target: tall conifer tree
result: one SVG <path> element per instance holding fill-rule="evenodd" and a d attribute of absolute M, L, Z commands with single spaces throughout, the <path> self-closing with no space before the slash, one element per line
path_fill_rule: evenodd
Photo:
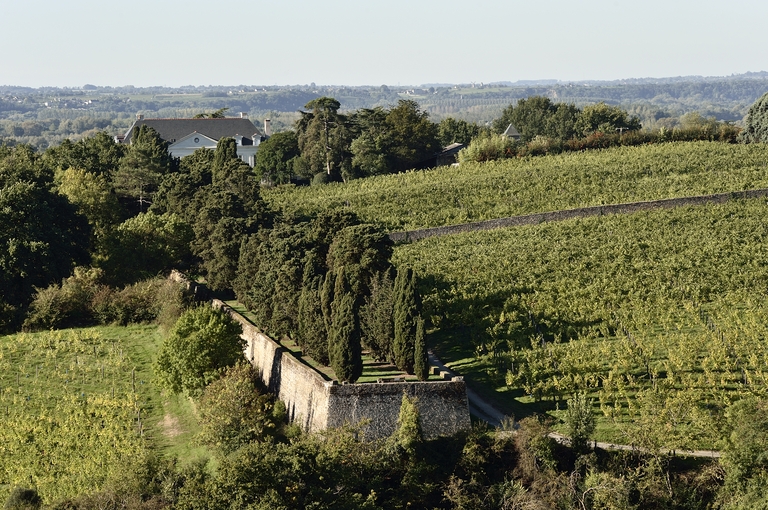
<path fill-rule="evenodd" d="M 416 318 L 418 314 L 418 308 L 414 272 L 409 268 L 399 269 L 395 280 L 394 329 L 394 339 L 393 352 L 396 366 L 409 374 L 413 373 L 414 364 L 416 326 Z"/>
<path fill-rule="evenodd" d="M 414 372 L 419 380 L 424 381 L 428 379 L 429 373 L 429 369 L 426 343 L 425 338 L 425 323 L 422 317 L 417 317 L 415 338 L 414 355 Z"/>
<path fill-rule="evenodd" d="M 332 305 L 332 323 L 328 348 L 331 367 L 340 381 L 347 382 L 355 382 L 362 374 L 362 358 L 360 338 L 360 326 L 355 304 L 355 296 L 350 292 L 346 276 L 342 268 L 336 279 L 335 296 Z"/>

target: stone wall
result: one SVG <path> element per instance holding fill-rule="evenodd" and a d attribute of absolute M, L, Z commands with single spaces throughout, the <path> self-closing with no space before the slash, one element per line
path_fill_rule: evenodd
<path fill-rule="evenodd" d="M 768 197 L 768 189 L 760 189 L 698 196 L 619 204 L 597 206 L 550 212 L 538 213 L 477 222 L 400 232 L 393 232 L 389 236 L 392 241 L 397 243 L 414 241 L 431 237 L 455 234 L 459 233 L 517 226 L 536 225 L 544 222 L 561 221 L 574 218 L 581 218 L 611 214 L 626 214 L 657 209 L 723 203 L 731 200 Z"/>
<path fill-rule="evenodd" d="M 306 431 L 314 432 L 328 428 L 364 422 L 364 436 L 370 440 L 389 436 L 395 429 L 403 394 L 416 398 L 424 437 L 428 439 L 455 434 L 471 427 L 465 382 L 458 376 L 448 381 L 424 382 L 385 382 L 361 384 L 338 384 L 334 381 L 328 381 L 318 372 L 297 358 L 289 351 L 260 331 L 243 317 L 220 300 L 212 300 L 213 306 L 225 310 L 243 326 L 243 337 L 247 343 L 245 350 L 246 357 L 258 370 L 263 381 L 277 397 L 285 403 L 291 421 L 298 424 Z"/>
<path fill-rule="evenodd" d="M 348 423 L 356 423 L 366 419 L 365 436 L 373 438 L 387 437 L 395 431 L 403 394 L 416 399 L 416 404 L 420 413 L 420 424 L 424 438 L 429 439 L 451 434 L 471 428 L 465 383 L 459 377 L 454 380 L 435 382 L 383 382 L 379 383 L 335 385 L 331 387 L 328 412 L 328 427 L 336 427 Z"/>

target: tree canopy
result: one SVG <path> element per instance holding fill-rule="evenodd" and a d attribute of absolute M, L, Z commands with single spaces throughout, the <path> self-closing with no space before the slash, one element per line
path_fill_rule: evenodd
<path fill-rule="evenodd" d="M 768 143 L 768 92 L 761 97 L 751 106 L 745 119 L 745 126 L 740 135 L 741 141 L 749 143 L 756 142 Z"/>

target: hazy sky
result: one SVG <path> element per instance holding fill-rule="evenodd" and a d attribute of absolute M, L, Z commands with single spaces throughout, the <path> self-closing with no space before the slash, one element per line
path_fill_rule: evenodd
<path fill-rule="evenodd" d="M 293 84 L 408 85 L 538 79 L 580 80 L 693 75 L 719 76 L 768 69 L 768 3 L 764 0 L 482 0 L 465 1 L 449 0 L 239 0 L 131 0 L 113 3 L 100 0 L 0 0 L 0 46 L 3 50 L 0 85 L 46 86 L 119 85 L 288 85 Z"/>

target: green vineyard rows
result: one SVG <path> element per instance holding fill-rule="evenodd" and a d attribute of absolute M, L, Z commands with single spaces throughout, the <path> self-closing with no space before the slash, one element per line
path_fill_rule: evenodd
<path fill-rule="evenodd" d="M 163 412 L 157 389 L 151 383 L 151 357 L 146 350 L 157 340 L 157 326 L 132 326 L 127 328 L 109 327 L 16 334 L 0 338 L 0 500 L 6 499 L 11 489 L 16 486 L 35 487 L 47 502 L 91 492 L 148 451 L 163 444 L 156 426 Z"/>
<path fill-rule="evenodd" d="M 430 340 L 440 355 L 507 405 L 509 412 L 546 409 L 556 413 L 562 402 L 575 392 L 587 392 L 595 401 L 595 412 L 601 416 L 599 431 L 605 439 L 674 448 L 715 447 L 721 435 L 718 428 L 725 406 L 747 394 L 768 394 L 768 243 L 768 206 L 764 199 L 736 201 L 724 204 L 582 219 L 526 227 L 444 236 L 395 248 L 396 264 L 412 266 L 420 277 L 425 306 L 433 327 Z"/>
<path fill-rule="evenodd" d="M 357 213 L 364 221 L 380 224 L 393 231 L 448 225 L 532 213 L 598 205 L 679 197 L 768 187 L 768 147 L 760 144 L 732 145 L 715 142 L 680 142 L 636 147 L 622 147 L 603 150 L 473 164 L 370 178 L 316 187 L 281 186 L 263 192 L 264 199 L 288 212 L 307 213 L 333 208 L 347 208 Z"/>

